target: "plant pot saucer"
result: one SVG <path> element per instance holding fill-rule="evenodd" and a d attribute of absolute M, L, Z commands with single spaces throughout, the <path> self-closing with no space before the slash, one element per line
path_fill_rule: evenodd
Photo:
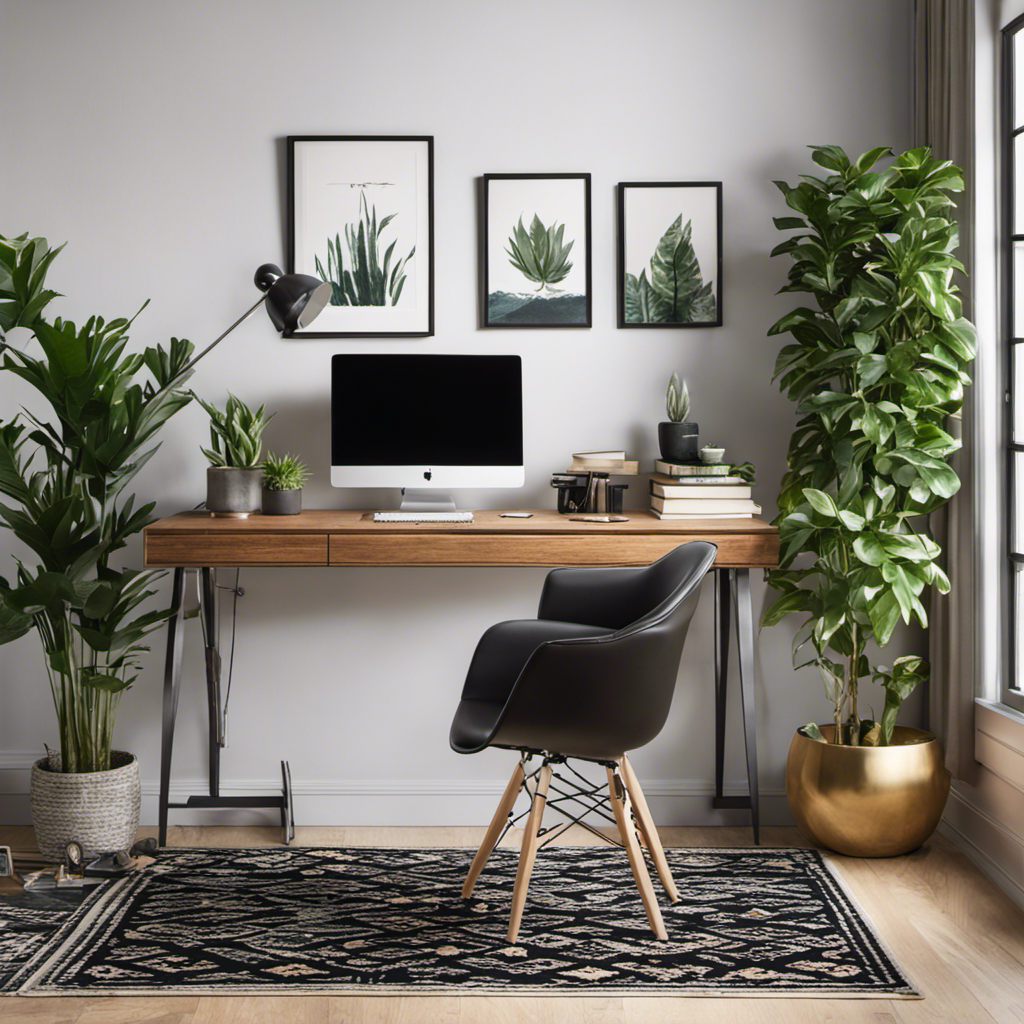
<path fill-rule="evenodd" d="M 240 519 L 245 519 L 252 515 L 252 512 L 233 512 L 211 511 L 209 513 L 210 517 L 215 518 Z"/>

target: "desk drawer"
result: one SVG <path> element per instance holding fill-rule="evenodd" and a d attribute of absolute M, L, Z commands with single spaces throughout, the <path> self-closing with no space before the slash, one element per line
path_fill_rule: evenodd
<path fill-rule="evenodd" d="M 238 566 L 261 565 L 328 565 L 328 538 L 326 534 L 310 534 L 236 533 L 232 535 L 202 534 L 189 532 L 180 534 L 147 534 L 145 540 L 145 564 L 150 567 L 159 566 Z"/>
<path fill-rule="evenodd" d="M 376 566 L 598 566 L 647 565 L 683 543 L 695 540 L 707 540 L 719 545 L 718 566 L 773 566 L 777 564 L 778 540 L 776 535 L 755 536 L 638 534 L 532 535 L 445 534 L 425 531 L 419 534 L 393 532 L 374 536 L 359 534 L 331 534 L 329 547 L 331 565 Z"/>

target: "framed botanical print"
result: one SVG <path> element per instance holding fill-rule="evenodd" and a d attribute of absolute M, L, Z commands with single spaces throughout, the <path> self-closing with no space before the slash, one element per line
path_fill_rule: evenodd
<path fill-rule="evenodd" d="M 433 194 L 433 136 L 291 136 L 288 141 L 289 270 L 321 278 L 332 286 L 332 299 L 316 320 L 316 330 L 296 331 L 293 337 L 422 337 L 434 335 Z"/>
<path fill-rule="evenodd" d="M 590 174 L 549 173 L 545 174 L 487 174 L 483 180 L 483 254 L 482 297 L 484 305 L 483 327 L 552 328 L 592 327 L 591 282 L 591 178 Z"/>
<path fill-rule="evenodd" d="M 619 250 L 618 285 L 619 327 L 716 327 L 722 325 L 722 182 L 627 182 L 618 184 Z"/>

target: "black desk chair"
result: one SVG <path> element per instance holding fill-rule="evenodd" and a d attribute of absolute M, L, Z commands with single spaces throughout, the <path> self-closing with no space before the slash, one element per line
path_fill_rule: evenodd
<path fill-rule="evenodd" d="M 713 564 L 718 549 L 711 543 L 695 542 L 680 546 L 647 568 L 557 569 L 547 575 L 537 619 L 501 622 L 484 633 L 474 654 L 450 733 L 450 744 L 457 753 L 472 754 L 491 746 L 521 751 L 521 756 L 467 877 L 462 896 L 468 899 L 491 853 L 514 820 L 511 812 L 521 788 L 532 798 L 513 895 L 508 941 L 516 943 L 533 864 L 538 849 L 545 803 L 549 803 L 571 820 L 544 840 L 545 844 L 576 822 L 592 811 L 616 824 L 653 931 L 660 940 L 668 938 L 639 843 L 645 844 L 671 902 L 679 900 L 652 817 L 626 753 L 651 741 L 662 729 L 670 708 L 685 637 L 698 600 L 700 582 Z M 552 765 L 564 765 L 569 757 L 604 765 L 608 785 L 594 786 L 568 766 L 575 779 L 553 773 Z M 553 787 L 557 797 L 547 800 L 553 777 L 565 788 Z M 540 767 L 530 769 L 531 757 L 540 756 Z M 567 803 L 583 808 L 577 813 L 562 808 Z"/>

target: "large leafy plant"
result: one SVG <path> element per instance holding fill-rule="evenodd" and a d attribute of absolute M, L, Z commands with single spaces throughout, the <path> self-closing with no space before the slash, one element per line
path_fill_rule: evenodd
<path fill-rule="evenodd" d="M 0 644 L 9 642 L 36 628 L 58 718 L 62 771 L 77 772 L 109 769 L 113 726 L 122 693 L 137 679 L 144 640 L 168 615 L 163 609 L 140 613 L 140 606 L 157 593 L 152 587 L 159 573 L 114 567 L 112 557 L 151 520 L 155 502 L 137 506 L 127 486 L 160 446 L 154 440 L 165 422 L 191 400 L 175 386 L 184 380 L 193 345 L 183 339 L 125 356 L 131 320 L 91 318 L 81 327 L 57 317 L 51 324 L 40 317 L 43 306 L 57 293 L 45 289 L 45 274 L 56 253 L 43 238 L 0 238 L 0 293 L 4 299 L 0 332 L 1 370 L 24 379 L 54 413 L 50 420 L 25 411 L 0 424 L 0 524 L 13 532 L 34 558 L 17 560 L 12 582 L 0 577 Z M 30 329 L 42 355 L 8 345 L 5 333 L 15 325 Z M 152 379 L 143 384 L 135 379 L 145 369 Z"/>
<path fill-rule="evenodd" d="M 332 286 L 331 304 L 341 306 L 392 306 L 397 305 L 407 278 L 406 266 L 415 254 L 415 245 L 407 256 L 391 263 L 397 239 L 393 240 L 380 260 L 380 235 L 397 214 L 386 215 L 378 222 L 375 204 L 370 210 L 364 192 L 360 192 L 360 221 L 345 225 L 345 236 L 349 257 L 349 268 L 345 264 L 340 233 L 328 241 L 327 266 L 326 270 L 317 255 L 315 262 L 318 275 Z"/>
<path fill-rule="evenodd" d="M 716 318 L 716 301 L 711 280 L 705 283 L 692 241 L 692 222 L 688 221 L 683 226 L 681 214 L 664 233 L 650 261 L 651 277 L 647 278 L 646 268 L 639 276 L 627 273 L 625 277 L 625 319 L 627 323 L 696 323 L 713 322 Z"/>
<path fill-rule="evenodd" d="M 781 595 L 764 613 L 763 625 L 773 625 L 792 612 L 806 617 L 794 639 L 794 665 L 817 665 L 834 706 L 835 742 L 889 744 L 901 702 L 928 673 L 928 664 L 918 657 L 897 658 L 891 666 L 869 666 L 865 652 L 871 641 L 884 648 L 898 621 L 928 623 L 923 597 L 930 586 L 948 593 L 949 581 L 940 566 L 941 548 L 928 534 L 926 517 L 956 494 L 961 482 L 945 459 L 960 445 L 947 430 L 948 419 L 959 414 L 975 348 L 975 329 L 962 316 L 951 273 L 962 268 L 953 254 L 959 240 L 948 193 L 963 189 L 962 172 L 950 162 L 935 160 L 927 148 L 908 150 L 879 172 L 875 164 L 892 153 L 886 146 L 873 149 L 852 161 L 839 146 L 811 146 L 813 160 L 828 173 L 825 178 L 808 175 L 796 186 L 776 181 L 794 215 L 775 219 L 779 229 L 797 231 L 772 252 L 793 258 L 784 292 L 808 293 L 812 302 L 781 317 L 768 334 L 793 336 L 779 354 L 774 372 L 783 391 L 798 405 L 799 420 L 791 440 L 779 501 L 780 565 L 768 578 Z M 878 721 L 860 719 L 859 682 L 869 676 L 884 688 L 884 701 Z"/>
<path fill-rule="evenodd" d="M 535 213 L 528 233 L 524 226 L 522 216 L 514 229 L 506 249 L 511 265 L 530 281 L 539 284 L 538 292 L 550 291 L 550 286 L 565 280 L 574 265 L 568 258 L 575 240 L 562 244 L 565 225 L 554 222 L 546 228 Z"/>

